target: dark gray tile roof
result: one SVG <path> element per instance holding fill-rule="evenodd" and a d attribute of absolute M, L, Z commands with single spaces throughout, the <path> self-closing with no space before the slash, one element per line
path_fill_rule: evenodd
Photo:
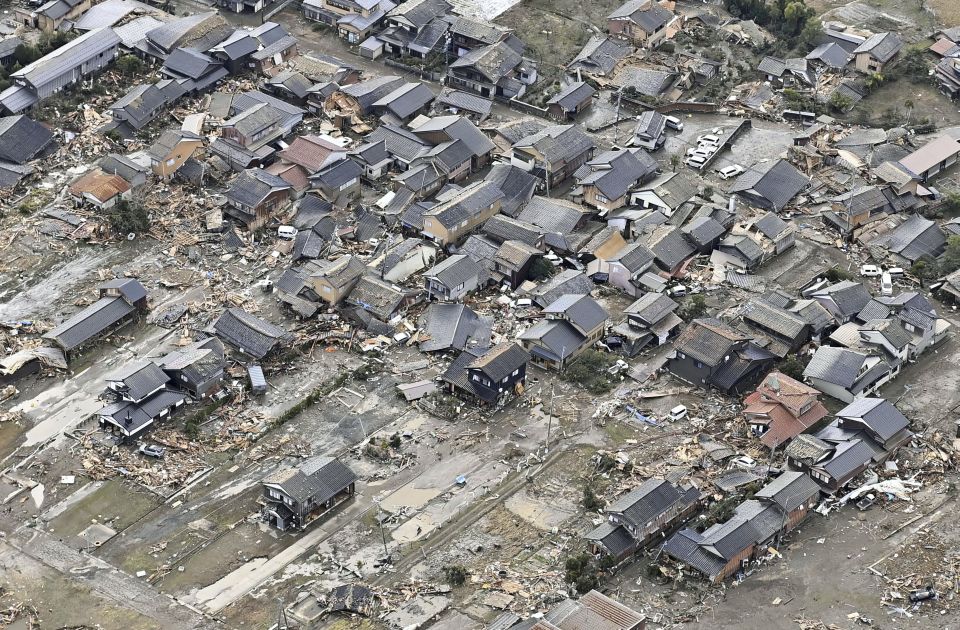
<path fill-rule="evenodd" d="M 841 281 L 817 291 L 812 297 L 820 297 L 825 296 L 831 298 L 843 316 L 850 316 L 858 313 L 872 300 L 869 290 L 860 283 L 851 281 Z"/>
<path fill-rule="evenodd" d="M 545 231 L 565 235 L 571 233 L 578 225 L 582 223 L 587 212 L 584 208 L 563 200 L 535 196 L 524 207 L 518 216 L 520 220 L 536 225 Z"/>
<path fill-rule="evenodd" d="M 518 240 L 532 246 L 537 246 L 541 239 L 541 231 L 537 226 L 503 215 L 498 214 L 488 219 L 481 230 L 495 241 L 502 242 L 513 240 Z"/>
<path fill-rule="evenodd" d="M 417 27 L 422 27 L 435 18 L 446 14 L 452 8 L 450 4 L 444 0 L 406 0 L 387 13 L 388 17 L 394 17 L 401 16 Z"/>
<path fill-rule="evenodd" d="M 839 69 L 845 67 L 852 60 L 852 55 L 842 47 L 834 42 L 827 42 L 817 47 L 806 56 L 807 61 L 817 60 L 822 62 L 832 68 Z"/>
<path fill-rule="evenodd" d="M 479 214 L 496 203 L 503 195 L 496 183 L 485 181 L 479 181 L 463 189 L 450 199 L 441 203 L 427 212 L 426 214 L 436 219 L 445 227 L 449 229 Z"/>
<path fill-rule="evenodd" d="M 459 90 L 445 89 L 437 98 L 437 103 L 444 105 L 451 108 L 478 114 L 485 116 L 489 114 L 493 103 L 491 100 L 483 98 L 471 93 Z"/>
<path fill-rule="evenodd" d="M 35 158 L 51 145 L 54 135 L 44 126 L 25 116 L 21 115 L 0 118 L 0 159 L 17 164 L 23 164 Z"/>
<path fill-rule="evenodd" d="M 670 313 L 677 309 L 679 305 L 675 301 L 665 294 L 651 292 L 644 295 L 626 308 L 623 312 L 628 315 L 633 315 L 652 325 L 660 321 Z"/>
<path fill-rule="evenodd" d="M 714 367 L 722 363 L 725 357 L 730 355 L 733 348 L 740 343 L 752 338 L 737 331 L 716 319 L 706 318 L 693 320 L 676 339 L 675 344 L 676 349 L 705 364 Z"/>
<path fill-rule="evenodd" d="M 480 265 L 489 270 L 493 270 L 494 266 L 494 259 L 499 248 L 496 243 L 480 235 L 473 234 L 457 249 L 458 253 L 462 253 L 469 256 Z"/>
<path fill-rule="evenodd" d="M 561 296 L 544 308 L 543 313 L 560 315 L 583 331 L 589 332 L 607 321 L 608 315 L 604 308 L 588 295 L 578 294 L 567 294 Z"/>
<path fill-rule="evenodd" d="M 404 119 L 422 109 L 434 99 L 434 94 L 426 85 L 420 82 L 411 82 L 398 87 L 372 104 L 372 108 L 382 108 L 392 113 L 398 117 Z"/>
<path fill-rule="evenodd" d="M 497 184 L 504 196 L 501 202 L 501 212 L 509 216 L 518 216 L 521 206 L 528 203 L 532 198 L 539 181 L 537 177 L 517 167 L 504 163 L 500 163 L 493 166 L 485 179 Z"/>
<path fill-rule="evenodd" d="M 547 101 L 547 105 L 554 104 L 559 105 L 563 110 L 568 112 L 575 111 L 578 106 L 584 101 L 591 98 L 597 91 L 588 83 L 582 81 L 573 83 L 563 88 L 555 95 Z"/>
<path fill-rule="evenodd" d="M 248 169 L 239 174 L 231 183 L 225 195 L 228 201 L 249 208 L 254 207 L 263 201 L 273 190 L 290 190 L 291 186 L 284 180 L 261 169 Z"/>
<path fill-rule="evenodd" d="M 663 551 L 672 557 L 688 565 L 707 576 L 712 578 L 718 574 L 726 564 L 725 560 L 717 554 L 712 553 L 705 548 L 703 537 L 692 529 L 683 529 L 672 536 L 663 546 Z"/>
<path fill-rule="evenodd" d="M 809 180 L 791 164 L 785 160 L 781 159 L 753 167 L 739 177 L 730 189 L 730 193 L 749 193 L 767 200 L 775 210 L 779 210 L 786 206 L 794 197 L 809 185 Z"/>
<path fill-rule="evenodd" d="M 898 254 L 909 261 L 914 262 L 925 257 L 936 257 L 942 252 L 946 244 L 946 236 L 936 222 L 915 214 L 911 216 L 891 232 L 883 241 L 886 248 L 890 251 Z"/>
<path fill-rule="evenodd" d="M 770 56 L 765 56 L 761 61 L 757 67 L 757 71 L 770 76 L 781 77 L 786 70 L 786 64 L 783 59 Z"/>
<path fill-rule="evenodd" d="M 767 212 L 753 224 L 756 229 L 769 239 L 774 240 L 785 231 L 789 228 L 789 225 L 773 212 Z"/>
<path fill-rule="evenodd" d="M 622 514 L 639 529 L 644 528 L 669 509 L 680 502 L 689 505 L 698 501 L 701 495 L 699 491 L 688 492 L 665 480 L 652 478 L 646 480 L 639 486 L 628 493 L 620 497 L 606 507 L 606 512 Z"/>
<path fill-rule="evenodd" d="M 400 306 L 407 296 L 405 292 L 391 283 L 369 275 L 364 275 L 359 280 L 357 284 L 351 291 L 347 300 L 349 304 L 354 304 L 372 313 L 377 317 L 385 321 L 390 319 Z"/>
<path fill-rule="evenodd" d="M 633 50 L 631 46 L 602 35 L 593 35 L 590 39 L 568 66 L 572 70 L 580 68 L 601 76 L 608 74 L 613 70 L 617 63 L 628 56 Z"/>
<path fill-rule="evenodd" d="M 682 232 L 674 226 L 664 225 L 659 226 L 650 233 L 640 239 L 654 254 L 659 265 L 667 271 L 673 270 L 683 261 L 695 253 L 695 249 L 686 239 Z"/>
<path fill-rule="evenodd" d="M 617 262 L 624 266 L 631 273 L 635 273 L 646 269 L 655 258 L 655 254 L 641 242 L 634 242 L 626 245 L 616 253 L 610 257 L 609 262 Z"/>
<path fill-rule="evenodd" d="M 741 314 L 746 321 L 755 323 L 766 329 L 770 330 L 789 339 L 799 339 L 808 324 L 798 315 L 784 309 L 768 303 L 761 299 L 752 299 L 742 306 Z"/>
<path fill-rule="evenodd" d="M 838 444 L 831 458 L 824 463 L 819 465 L 835 479 L 842 480 L 872 460 L 874 455 L 873 449 L 864 441 L 859 439 Z"/>
<path fill-rule="evenodd" d="M 130 363 L 114 373 L 107 376 L 105 380 L 119 382 L 123 384 L 125 396 L 135 401 L 139 401 L 161 388 L 170 380 L 168 376 L 154 361 L 139 360 Z"/>
<path fill-rule="evenodd" d="M 278 485 L 287 494 L 302 503 L 311 498 L 317 503 L 323 503 L 345 489 L 359 477 L 338 459 L 325 456 L 316 456 L 302 462 L 296 469 L 278 471 L 263 479 L 263 483 Z"/>
<path fill-rule="evenodd" d="M 575 327 L 567 321 L 561 320 L 542 320 L 519 335 L 519 339 L 523 341 L 537 341 L 530 351 L 535 355 L 553 361 L 564 360 L 577 351 L 587 338 Z"/>
<path fill-rule="evenodd" d="M 589 294 L 594 288 L 593 282 L 585 273 L 572 269 L 565 269 L 548 280 L 534 291 L 534 301 L 542 307 L 553 302 L 563 294 Z"/>
<path fill-rule="evenodd" d="M 892 32 L 876 33 L 870 37 L 854 50 L 854 54 L 869 53 L 882 63 L 885 63 L 895 56 L 903 47 L 903 41 L 897 33 Z"/>
<path fill-rule="evenodd" d="M 66 350 L 69 351 L 86 343 L 134 312 L 135 308 L 121 297 L 105 297 L 92 304 L 43 335 L 44 339 L 54 340 Z"/>
<path fill-rule="evenodd" d="M 719 238 L 727 231 L 721 224 L 711 217 L 702 216 L 695 219 L 681 229 L 692 241 L 699 245 L 704 245 L 710 243 Z"/>
<path fill-rule="evenodd" d="M 827 346 L 819 347 L 802 373 L 804 377 L 815 378 L 849 389 L 853 387 L 857 381 L 859 372 L 866 358 L 866 355 L 849 349 Z"/>
<path fill-rule="evenodd" d="M 488 350 L 467 364 L 467 369 L 479 369 L 495 382 L 499 382 L 527 363 L 531 356 L 519 345 L 512 342 L 504 342 Z"/>
<path fill-rule="evenodd" d="M 257 51 L 251 54 L 251 58 L 260 61 L 270 58 L 277 54 L 288 50 L 297 45 L 297 38 L 291 35 L 285 35 L 280 38 L 266 45 Z"/>
<path fill-rule="evenodd" d="M 816 497 L 819 493 L 819 487 L 807 474 L 800 472 L 784 472 L 774 480 L 768 483 L 755 494 L 753 498 L 771 501 L 787 512 L 791 512 L 811 498 Z"/>
<path fill-rule="evenodd" d="M 613 200 L 619 199 L 642 180 L 654 173 L 658 168 L 658 163 L 645 151 L 641 149 L 633 149 L 620 151 L 607 151 L 592 159 L 587 164 L 591 172 L 580 180 L 580 185 L 593 185 L 607 198 Z"/>
<path fill-rule="evenodd" d="M 400 77 L 393 75 L 386 75 L 373 78 L 340 88 L 343 93 L 355 98 L 364 112 L 369 111 L 373 104 L 396 89 L 404 85 L 405 82 Z"/>
<path fill-rule="evenodd" d="M 163 69 L 168 72 L 179 76 L 196 80 L 199 79 L 207 73 L 222 67 L 220 63 L 212 57 L 200 51 L 181 47 L 174 50 L 167 58 L 164 63 Z"/>
<path fill-rule="evenodd" d="M 607 522 L 603 522 L 596 528 L 584 536 L 585 539 L 596 543 L 603 546 L 611 555 L 617 557 L 636 546 L 636 541 L 624 527 Z"/>
<path fill-rule="evenodd" d="M 427 308 L 422 318 L 421 327 L 426 339 L 422 338 L 419 347 L 421 352 L 433 352 L 451 349 L 464 349 L 468 347 L 489 347 L 492 324 L 492 319 L 479 317 L 473 310 L 463 304 L 431 303 Z"/>
<path fill-rule="evenodd" d="M 363 139 L 368 143 L 384 142 L 387 152 L 409 163 L 429 150 L 429 144 L 407 130 L 389 124 L 380 126 Z"/>
<path fill-rule="evenodd" d="M 552 162 L 562 162 L 569 161 L 591 150 L 595 145 L 593 140 L 577 125 L 554 125 L 546 128 L 515 143 L 515 148 L 534 147 L 548 160 Z"/>
<path fill-rule="evenodd" d="M 842 419 L 861 419 L 866 426 L 884 441 L 888 440 L 909 426 L 909 420 L 889 401 L 879 398 L 862 398 L 856 400 L 836 413 L 836 417 Z"/>
<path fill-rule="evenodd" d="M 447 258 L 430 269 L 424 272 L 424 278 L 434 278 L 447 287 L 452 289 L 471 280 L 481 278 L 486 275 L 484 271 L 470 256 L 459 254 Z"/>
<path fill-rule="evenodd" d="M 269 322 L 246 312 L 242 309 L 234 307 L 225 310 L 211 326 L 212 331 L 219 337 L 245 354 L 257 359 L 262 358 L 280 344 L 289 342 L 293 339 L 293 335 Z"/>
<path fill-rule="evenodd" d="M 471 68 L 480 73 L 493 83 L 497 83 L 512 72 L 522 62 L 522 56 L 505 42 L 499 42 L 484 47 L 475 49 L 463 55 L 451 63 L 449 69 L 454 70 L 464 68 Z"/>

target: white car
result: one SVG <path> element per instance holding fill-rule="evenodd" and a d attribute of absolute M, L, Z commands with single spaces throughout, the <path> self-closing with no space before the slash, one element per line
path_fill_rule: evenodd
<path fill-rule="evenodd" d="M 879 267 L 875 265 L 866 264 L 861 266 L 860 271 L 861 276 L 868 277 L 876 277 L 881 275 L 881 271 Z"/>
<path fill-rule="evenodd" d="M 692 168 L 699 169 L 703 167 L 706 161 L 705 157 L 701 155 L 694 154 L 686 159 L 684 163 L 688 166 Z"/>
<path fill-rule="evenodd" d="M 679 132 L 683 132 L 683 124 L 681 120 L 674 116 L 664 116 L 666 126 L 669 128 Z"/>
<path fill-rule="evenodd" d="M 741 174 L 745 171 L 744 167 L 736 164 L 717 169 L 717 171 L 721 179 L 726 180 Z"/>
<path fill-rule="evenodd" d="M 893 284 L 891 276 L 888 272 L 883 272 L 881 278 L 881 295 L 887 297 L 893 296 Z"/>
<path fill-rule="evenodd" d="M 707 134 L 696 137 L 698 144 L 707 144 L 718 145 L 721 143 L 721 139 L 717 136 L 712 134 Z"/>
<path fill-rule="evenodd" d="M 687 410 L 686 406 L 682 405 L 678 405 L 670 410 L 669 415 L 669 419 L 672 421 L 676 421 L 684 418 L 687 414 Z"/>

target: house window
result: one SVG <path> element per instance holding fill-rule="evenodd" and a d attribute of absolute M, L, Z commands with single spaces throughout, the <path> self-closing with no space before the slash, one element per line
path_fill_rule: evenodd
<path fill-rule="evenodd" d="M 516 376 L 518 375 L 520 370 L 519 371 L 519 368 L 512 372 L 511 376 Z"/>
<path fill-rule="evenodd" d="M 324 293 L 330 293 L 331 291 L 331 287 L 327 286 L 323 286 L 322 289 Z"/>
<path fill-rule="evenodd" d="M 610 199 L 609 199 L 600 193 L 596 193 L 595 198 L 596 196 L 596 200 L 600 203 L 606 203 L 610 202 Z"/>
<path fill-rule="evenodd" d="M 695 365 L 697 369 L 701 369 L 704 367 L 702 363 L 699 361 L 695 361 Z"/>
<path fill-rule="evenodd" d="M 278 499 L 282 499 L 282 495 L 276 489 L 270 488 L 269 490 L 268 488 L 268 493 L 271 498 Z"/>

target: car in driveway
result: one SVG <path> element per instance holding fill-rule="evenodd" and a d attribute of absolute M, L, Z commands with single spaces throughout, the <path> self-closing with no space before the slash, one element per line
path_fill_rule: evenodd
<path fill-rule="evenodd" d="M 726 180 L 739 175 L 746 171 L 741 165 L 735 164 L 724 167 L 717 169 L 717 173 L 718 173 L 721 179 Z"/>
<path fill-rule="evenodd" d="M 684 162 L 687 166 L 698 170 L 702 168 L 706 162 L 706 157 L 698 154 L 694 154 L 686 159 Z"/>
<path fill-rule="evenodd" d="M 881 275 L 881 270 L 878 266 L 870 264 L 863 264 L 860 269 L 860 275 L 866 277 L 877 277 Z"/>

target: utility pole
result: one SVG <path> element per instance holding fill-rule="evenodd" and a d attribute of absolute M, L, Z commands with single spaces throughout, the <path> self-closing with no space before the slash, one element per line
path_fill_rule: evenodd
<path fill-rule="evenodd" d="M 550 403 L 548 415 L 548 425 L 546 437 L 545 448 L 545 455 L 549 453 L 550 433 L 551 435 L 553 411 L 554 405 L 553 407 L 555 388 L 555 381 L 552 385 Z"/>
<path fill-rule="evenodd" d="M 278 605 L 278 613 L 277 630 L 286 630 L 288 627 L 288 625 L 285 613 L 285 609 L 282 598 L 278 597 L 277 599 Z"/>
<path fill-rule="evenodd" d="M 384 549 L 384 557 L 388 562 L 390 557 L 388 551 L 385 535 L 382 523 L 382 514 L 381 505 L 379 501 L 377 501 L 377 506 L 378 510 L 377 519 L 380 530 L 383 545 Z"/>

